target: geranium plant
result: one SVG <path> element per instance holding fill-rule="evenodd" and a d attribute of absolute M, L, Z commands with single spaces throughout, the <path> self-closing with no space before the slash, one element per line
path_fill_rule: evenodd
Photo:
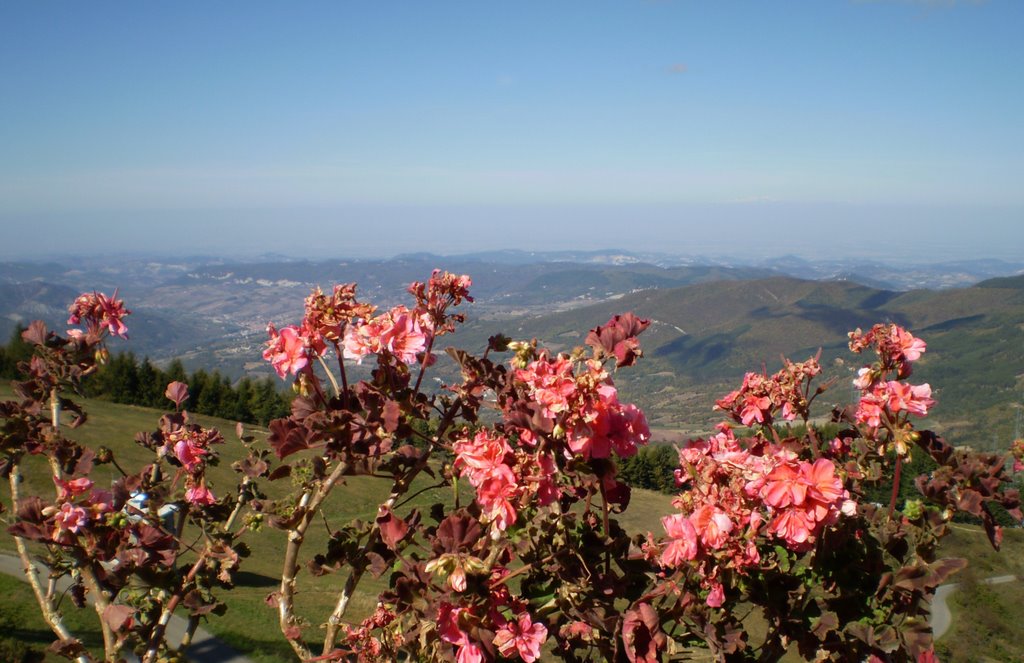
<path fill-rule="evenodd" d="M 167 387 L 177 411 L 162 418 L 159 431 L 137 438 L 153 455 L 152 464 L 125 474 L 112 488 L 98 487 L 87 477 L 92 463 L 117 461 L 107 451 L 89 452 L 61 434 L 60 411 L 77 408 L 60 394 L 93 368 L 104 334 L 124 334 L 122 304 L 97 294 L 76 301 L 71 320 L 87 327 L 62 339 L 36 324 L 25 335 L 39 350 L 14 401 L 3 404 L 2 448 L 18 517 L 11 529 L 28 570 L 30 541 L 40 549 L 52 576 L 71 573 L 78 598 L 92 598 L 103 625 L 108 659 L 127 641 L 151 661 L 189 643 L 167 644 L 164 626 L 174 610 L 187 611 L 192 625 L 219 608 L 212 589 L 227 586 L 244 548 L 238 537 L 258 520 L 286 532 L 279 588 L 269 596 L 284 637 L 300 660 L 429 661 L 655 661 L 703 656 L 719 660 L 775 661 L 787 652 L 812 660 L 934 661 L 927 606 L 936 588 L 965 561 L 937 559 L 937 546 L 954 512 L 980 517 L 996 548 L 1002 536 L 991 511 L 996 503 L 1020 520 L 1018 494 L 1007 486 L 1007 458 L 954 449 L 912 423 L 935 405 L 930 386 L 908 382 L 926 343 L 894 324 L 851 333 L 850 350 L 875 356 L 857 375 L 858 403 L 824 414 L 841 427 L 838 436 L 819 435 L 814 403 L 825 390 L 817 357 L 785 364 L 776 374 L 748 373 L 739 388 L 716 403 L 726 417 L 714 434 L 680 446 L 676 496 L 659 532 L 629 534 L 617 520 L 629 506 L 631 491 L 618 475 L 617 463 L 651 440 L 643 412 L 620 399 L 613 376 L 642 357 L 638 338 L 649 322 L 625 313 L 590 331 L 584 347 L 560 355 L 535 342 L 493 336 L 480 355 L 448 347 L 446 365 L 461 377 L 439 387 L 426 374 L 438 369 L 443 341 L 464 320 L 458 306 L 470 299 L 470 277 L 439 272 L 409 288 L 411 303 L 382 311 L 358 298 L 354 283 L 309 295 L 301 322 L 269 327 L 264 357 L 296 390 L 290 416 L 271 422 L 265 449 L 243 436 L 249 454 L 236 463 L 237 486 L 212 486 L 205 475 L 221 436 L 190 423 L 184 411 L 185 385 Z M 357 474 L 388 483 L 374 521 L 332 524 L 326 549 L 305 551 L 310 526 L 319 522 L 331 495 Z M 335 608 L 319 628 L 302 610 L 303 573 L 337 573 Z M 53 499 L 20 494 L 19 466 L 31 454 L 48 457 L 56 488 Z M 62 623 L 51 590 L 35 581 L 35 593 L 65 655 L 87 656 Z M 922 497 L 898 503 L 900 475 L 911 453 L 928 454 L 939 468 L 916 480 Z M 367 575 L 383 583 L 370 614 L 353 622 L 347 612 Z M 415 506 L 425 476 L 429 486 L 453 488 L 449 500 Z M 289 481 L 296 490 L 274 501 L 259 492 L 259 483 Z M 867 488 L 883 483 L 893 488 L 887 504 L 867 500 Z"/>

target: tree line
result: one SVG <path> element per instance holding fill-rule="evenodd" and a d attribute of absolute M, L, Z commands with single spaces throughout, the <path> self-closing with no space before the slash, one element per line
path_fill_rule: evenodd
<path fill-rule="evenodd" d="M 188 384 L 190 397 L 185 408 L 191 412 L 252 424 L 267 425 L 271 419 L 289 415 L 290 399 L 278 389 L 276 381 L 269 377 L 256 381 L 247 376 L 236 382 L 215 370 L 211 372 L 200 369 L 188 374 L 180 360 L 174 359 L 164 368 L 156 366 L 147 357 L 141 361 L 131 352 L 122 352 L 113 356 L 83 383 L 83 395 L 117 403 L 167 409 L 169 402 L 164 394 L 168 382 L 179 381 Z M 32 348 L 20 337 L 24 327 L 17 327 L 6 346 L 0 346 L 0 378 L 18 379 L 17 364 L 32 357 Z"/>

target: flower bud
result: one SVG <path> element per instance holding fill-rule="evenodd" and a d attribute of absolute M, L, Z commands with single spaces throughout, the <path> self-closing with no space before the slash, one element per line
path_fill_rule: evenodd
<path fill-rule="evenodd" d="M 905 501 L 903 512 L 906 517 L 911 520 L 916 520 L 920 518 L 923 513 L 923 503 L 917 499 L 909 499 Z"/>

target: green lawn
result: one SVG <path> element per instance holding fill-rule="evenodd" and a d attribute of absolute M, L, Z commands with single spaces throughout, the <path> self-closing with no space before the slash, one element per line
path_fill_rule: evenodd
<path fill-rule="evenodd" d="M 943 661 L 968 660 L 1024 660 L 1024 643 L 1012 636 L 1024 619 L 1024 604 L 1016 598 L 1020 587 L 1015 584 L 977 589 L 976 580 L 998 575 L 1024 574 L 1024 530 L 1007 530 L 1002 553 L 991 551 L 981 529 L 957 525 L 944 546 L 947 555 L 968 557 L 972 565 L 956 579 L 975 589 L 954 594 L 950 604 L 958 623 L 939 643 Z M 290 649 L 279 633 L 275 611 L 267 606 L 264 598 L 278 587 L 284 548 L 284 533 L 269 530 L 247 540 L 254 554 L 243 562 L 236 589 L 221 594 L 230 607 L 225 616 L 209 620 L 205 627 L 256 661 L 265 663 L 294 660 Z M 126 468 L 137 467 L 149 460 L 150 452 L 132 442 L 135 432 L 155 430 L 159 411 L 98 401 L 86 401 L 90 422 L 72 434 L 84 443 L 109 445 Z M 390 487 L 388 481 L 356 476 L 335 491 L 325 508 L 326 522 L 315 523 L 308 533 L 303 560 L 325 547 L 329 527 L 337 528 L 352 518 L 372 519 Z M 10 631 L 20 643 L 47 645 L 52 639 L 37 615 L 27 585 L 0 576 L 0 590 L 5 592 L 2 616 L 20 627 Z M 308 620 L 307 637 L 315 642 L 344 582 L 344 577 L 329 576 L 314 578 L 303 570 L 300 574 L 297 603 L 301 614 Z M 660 517 L 671 511 L 670 496 L 634 489 L 631 506 L 620 519 L 630 532 L 660 531 Z M 234 423 L 198 416 L 203 425 L 220 427 L 228 442 L 219 449 L 224 462 L 210 470 L 211 486 L 218 495 L 235 484 L 230 463 L 242 450 L 234 435 Z M 356 619 L 372 610 L 382 584 L 367 578 L 352 603 L 348 617 Z M 25 464 L 26 490 L 53 491 L 47 469 L 41 462 Z M 401 511 L 452 499 L 451 489 L 430 489 Z M 116 470 L 109 466 L 100 466 L 93 477 L 99 482 L 114 478 Z M 79 616 L 82 622 L 93 624 L 94 614 L 90 609 Z M 0 550 L 14 550 L 11 539 L 1 537 Z M 10 389 L 0 384 L 0 398 L 10 397 Z M 428 485 L 426 476 L 413 489 Z M 272 486 L 276 493 L 291 486 Z M 0 622 L 0 634 L 8 632 Z"/>
<path fill-rule="evenodd" d="M 41 660 L 44 651 L 55 639 L 53 634 L 40 615 L 28 584 L 16 578 L 0 574 L 0 593 L 4 597 L 0 604 L 0 660 L 10 663 Z M 86 645 L 94 649 L 102 649 L 102 638 L 95 624 L 95 613 L 91 610 L 82 612 L 72 609 L 67 612 L 66 622 L 69 628 L 77 634 Z M 46 660 L 67 660 L 50 654 Z"/>

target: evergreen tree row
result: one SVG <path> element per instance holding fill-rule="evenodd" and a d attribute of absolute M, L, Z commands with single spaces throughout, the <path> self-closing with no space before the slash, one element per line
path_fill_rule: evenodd
<path fill-rule="evenodd" d="M 636 454 L 630 457 L 616 460 L 619 477 L 631 486 L 669 494 L 677 493 L 678 489 L 675 479 L 674 472 L 679 466 L 679 454 L 673 446 L 662 444 L 655 444 L 639 448 Z"/>
<path fill-rule="evenodd" d="M 0 347 L 0 378 L 18 379 L 17 366 L 19 362 L 28 361 L 32 355 L 32 346 L 23 340 L 21 334 L 26 328 L 19 325 L 14 330 L 7 345 Z"/>
<path fill-rule="evenodd" d="M 278 390 L 276 382 L 271 378 L 256 380 L 246 377 L 235 383 L 217 371 L 209 372 L 201 369 L 187 375 L 181 360 L 174 359 L 165 369 L 154 366 L 147 357 L 140 363 L 134 354 L 129 352 L 111 356 L 107 363 L 85 381 L 84 387 L 85 395 L 118 403 L 165 409 L 171 406 L 164 393 L 169 382 L 178 381 L 188 384 L 190 396 L 185 408 L 191 412 L 254 424 L 265 425 L 272 419 L 289 415 L 289 399 Z M 17 328 L 6 346 L 0 347 L 0 377 L 18 379 L 17 364 L 32 357 L 32 347 L 21 338 L 22 328 Z"/>

